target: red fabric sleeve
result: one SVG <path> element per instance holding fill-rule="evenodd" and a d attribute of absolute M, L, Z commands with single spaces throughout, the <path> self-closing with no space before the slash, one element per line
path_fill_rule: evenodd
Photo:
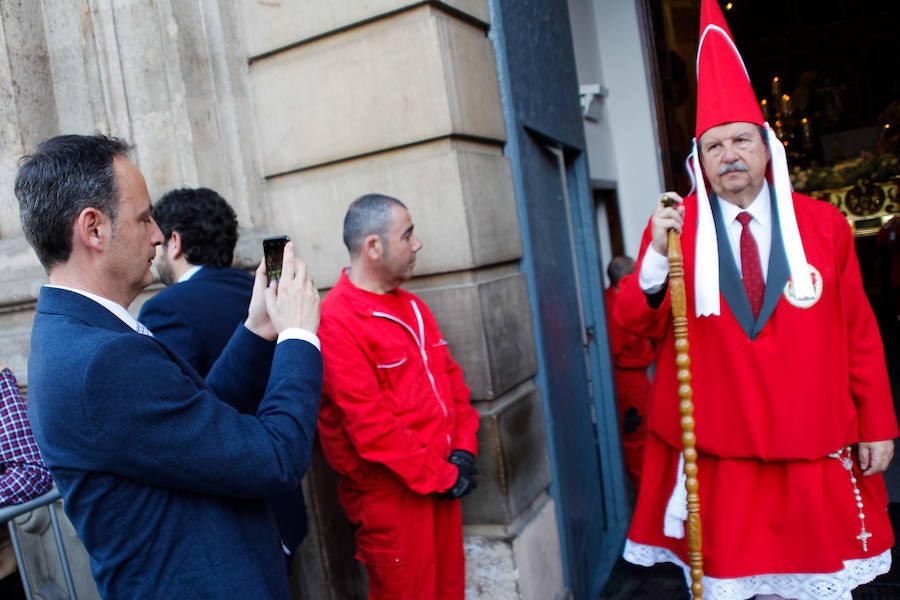
<path fill-rule="evenodd" d="M 648 367 L 654 360 L 654 347 L 648 339 L 633 334 L 625 329 L 612 318 L 619 295 L 616 289 L 609 287 L 605 292 L 605 297 L 607 312 L 609 319 L 607 330 L 610 344 L 610 349 L 615 367 L 622 369 L 640 369 Z"/>
<path fill-rule="evenodd" d="M 669 294 L 667 289 L 664 299 L 658 308 L 651 307 L 646 295 L 640 286 L 639 275 L 643 261 L 651 241 L 651 228 L 648 223 L 643 235 L 639 257 L 634 273 L 625 276 L 619 283 L 619 292 L 612 318 L 622 327 L 633 334 L 644 338 L 659 339 L 664 337 L 671 311 Z"/>

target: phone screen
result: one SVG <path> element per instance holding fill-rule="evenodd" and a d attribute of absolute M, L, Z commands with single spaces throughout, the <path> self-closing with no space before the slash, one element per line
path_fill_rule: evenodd
<path fill-rule="evenodd" d="M 289 236 L 284 235 L 275 237 L 265 238 L 263 241 L 263 249 L 264 253 L 267 277 L 269 282 L 278 280 L 281 276 L 284 246 L 290 240 Z"/>

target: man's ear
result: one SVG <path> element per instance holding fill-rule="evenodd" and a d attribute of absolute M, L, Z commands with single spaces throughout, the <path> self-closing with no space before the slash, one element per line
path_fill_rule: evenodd
<path fill-rule="evenodd" d="M 362 253 L 371 260 L 376 260 L 380 259 L 383 253 L 383 247 L 381 237 L 376 234 L 370 234 L 364 238 L 362 246 Z"/>
<path fill-rule="evenodd" d="M 164 243 L 165 250 L 168 254 L 170 260 L 176 260 L 181 258 L 185 255 L 182 246 L 182 242 L 179 231 L 173 230 L 170 235 L 169 239 Z"/>
<path fill-rule="evenodd" d="M 73 239 L 87 248 L 94 251 L 100 252 L 105 249 L 107 241 L 112 233 L 112 229 L 109 217 L 99 210 L 93 207 L 87 207 L 80 212 L 75 221 Z"/>

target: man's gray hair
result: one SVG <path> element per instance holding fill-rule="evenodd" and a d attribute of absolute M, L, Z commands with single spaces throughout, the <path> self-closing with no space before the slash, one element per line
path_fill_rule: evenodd
<path fill-rule="evenodd" d="M 351 257 L 357 257 L 361 251 L 364 239 L 369 235 L 378 235 L 387 247 L 385 236 L 391 224 L 393 206 L 407 207 L 399 200 L 389 196 L 374 193 L 364 195 L 358 198 L 351 203 L 346 213 L 343 225 L 343 240 Z"/>
<path fill-rule="evenodd" d="M 108 216 L 114 235 L 119 204 L 119 193 L 113 161 L 118 155 L 126 159 L 130 146 L 123 140 L 97 134 L 93 135 L 60 135 L 41 142 L 34 152 L 20 159 L 14 187 L 19 204 L 20 217 L 25 237 L 36 253 L 40 262 L 48 273 L 55 265 L 67 263 L 72 252 L 72 229 L 80 213 L 85 209 L 91 207 Z"/>

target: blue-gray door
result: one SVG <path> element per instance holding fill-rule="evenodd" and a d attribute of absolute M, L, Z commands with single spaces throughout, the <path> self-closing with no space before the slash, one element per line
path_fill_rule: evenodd
<path fill-rule="evenodd" d="M 496 48 L 507 133 L 506 154 L 512 166 L 524 249 L 522 268 L 528 278 L 539 365 L 537 381 L 543 396 L 553 480 L 550 490 L 556 501 L 566 581 L 576 600 L 596 599 L 620 550 L 627 514 L 602 299 L 600 270 L 584 146 L 582 119 L 566 3 L 541 0 L 491 0 L 491 38 Z"/>

